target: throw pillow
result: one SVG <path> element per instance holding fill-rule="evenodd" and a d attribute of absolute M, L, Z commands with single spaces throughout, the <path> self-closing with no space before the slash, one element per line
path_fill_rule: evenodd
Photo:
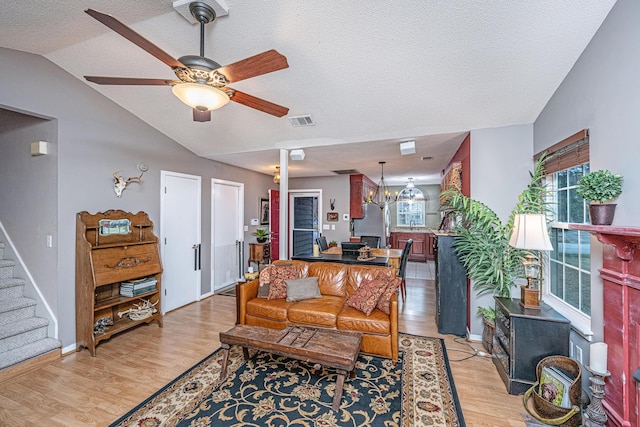
<path fill-rule="evenodd" d="M 390 277 L 384 273 L 379 273 L 376 278 L 380 279 L 384 278 L 387 284 L 385 289 L 377 303 L 376 308 L 377 308 L 386 314 L 390 314 L 390 302 L 392 295 L 396 293 L 401 283 L 402 279 L 399 277 Z"/>
<path fill-rule="evenodd" d="M 285 280 L 286 286 L 286 301 L 291 302 L 315 298 L 322 298 L 318 285 L 318 277 L 307 277 L 309 278 L 291 279 Z"/>
<path fill-rule="evenodd" d="M 282 299 L 286 298 L 286 292 L 287 290 L 285 280 L 290 279 L 296 279 L 301 277 L 301 270 L 296 266 L 285 266 L 273 265 L 270 272 L 269 294 L 268 298 L 269 300 L 276 299 Z"/>
<path fill-rule="evenodd" d="M 382 280 L 374 279 L 367 279 L 362 282 L 355 293 L 347 300 L 345 304 L 358 310 L 363 312 L 365 315 L 369 316 L 376 306 L 379 299 L 387 286 L 387 282 Z"/>
<path fill-rule="evenodd" d="M 262 298 L 268 298 L 269 294 L 270 282 L 270 269 L 274 266 L 270 265 L 263 269 L 260 273 L 259 278 L 259 285 L 258 290 L 257 297 Z"/>

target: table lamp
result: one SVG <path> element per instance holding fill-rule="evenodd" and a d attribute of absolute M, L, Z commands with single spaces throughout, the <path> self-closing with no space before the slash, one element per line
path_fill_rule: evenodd
<path fill-rule="evenodd" d="M 509 243 L 513 247 L 533 251 L 537 251 L 538 255 L 537 259 L 533 253 L 529 253 L 523 263 L 527 280 L 527 286 L 521 286 L 521 294 L 520 305 L 528 309 L 540 309 L 542 273 L 542 268 L 541 261 L 542 257 L 541 250 L 553 250 L 548 234 L 546 222 L 546 218 L 544 214 L 517 214 L 514 219 L 514 223 L 511 237 Z"/>

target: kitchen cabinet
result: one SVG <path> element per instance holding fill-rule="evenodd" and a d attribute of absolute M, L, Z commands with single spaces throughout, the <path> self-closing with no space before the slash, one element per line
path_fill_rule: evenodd
<path fill-rule="evenodd" d="M 377 184 L 363 174 L 354 174 L 350 176 L 350 215 L 351 219 L 360 219 L 364 217 L 363 201 L 368 197 L 371 197 L 377 191 Z"/>
<path fill-rule="evenodd" d="M 522 394 L 536 382 L 536 367 L 539 361 L 548 356 L 569 356 L 569 344 L 570 322 L 565 318 L 542 301 L 540 310 L 525 309 L 519 304 L 520 300 L 500 297 L 494 297 L 496 314 L 492 359 L 510 395 Z"/>
<path fill-rule="evenodd" d="M 411 238 L 413 242 L 408 260 L 416 262 L 424 262 L 434 259 L 433 245 L 434 241 L 434 237 L 433 233 L 419 232 L 390 232 L 390 243 L 392 248 L 397 249 L 404 249 L 406 242 Z"/>

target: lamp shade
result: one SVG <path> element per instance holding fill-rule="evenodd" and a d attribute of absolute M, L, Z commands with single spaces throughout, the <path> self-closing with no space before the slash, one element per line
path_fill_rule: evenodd
<path fill-rule="evenodd" d="M 195 83 L 181 83 L 173 86 L 172 91 L 181 101 L 192 108 L 202 111 L 214 110 L 220 108 L 228 103 L 230 99 L 228 95 L 223 91 L 217 88 L 203 84 Z"/>
<path fill-rule="evenodd" d="M 514 223 L 509 245 L 516 248 L 532 250 L 547 250 L 552 251 L 553 247 L 550 241 L 547 229 L 545 214 L 517 214 L 514 219 Z"/>

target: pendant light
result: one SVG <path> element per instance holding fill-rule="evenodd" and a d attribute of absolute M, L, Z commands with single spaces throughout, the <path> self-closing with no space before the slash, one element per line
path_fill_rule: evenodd
<path fill-rule="evenodd" d="M 407 202 L 411 204 L 415 201 L 425 201 L 428 199 L 424 195 L 422 191 L 415 187 L 415 185 L 413 182 L 413 178 L 408 178 L 408 183 L 404 189 L 398 194 L 397 201 L 402 201 Z"/>
<path fill-rule="evenodd" d="M 391 204 L 396 203 L 396 198 L 392 197 L 387 185 L 384 179 L 384 167 L 385 161 L 380 161 L 378 162 L 381 166 L 381 177 L 376 190 L 375 194 L 370 194 L 368 198 L 364 201 L 367 203 L 371 203 L 383 209 Z"/>

